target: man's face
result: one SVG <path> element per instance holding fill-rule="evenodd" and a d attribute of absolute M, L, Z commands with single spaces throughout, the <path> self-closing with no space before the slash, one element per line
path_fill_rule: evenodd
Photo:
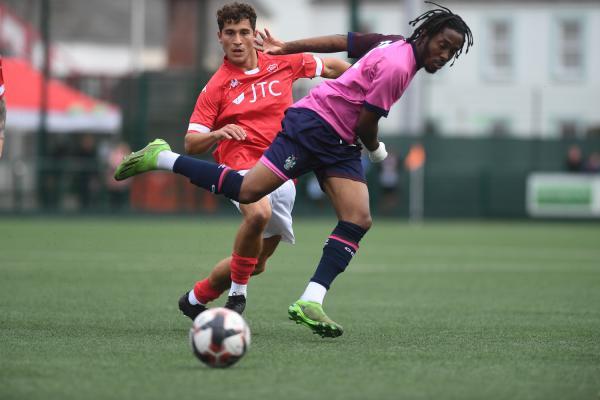
<path fill-rule="evenodd" d="M 422 62 L 426 71 L 430 73 L 435 73 L 444 66 L 447 62 L 453 58 L 455 54 L 463 45 L 464 41 L 464 37 L 461 33 L 449 28 L 444 28 L 441 32 L 430 38 L 426 44 Z"/>
<path fill-rule="evenodd" d="M 228 60 L 235 65 L 242 67 L 247 63 L 254 51 L 253 44 L 255 33 L 248 19 L 244 19 L 237 23 L 227 22 L 224 25 L 222 30 L 218 33 L 218 37 Z"/>

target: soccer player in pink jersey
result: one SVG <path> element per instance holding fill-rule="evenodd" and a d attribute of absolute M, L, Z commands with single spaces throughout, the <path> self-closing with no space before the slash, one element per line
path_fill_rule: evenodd
<path fill-rule="evenodd" d="M 320 58 L 310 54 L 269 55 L 256 51 L 253 46 L 256 34 L 256 13 L 249 4 L 231 3 L 217 11 L 217 20 L 219 28 L 218 37 L 225 54 L 223 62 L 200 93 L 185 138 L 185 149 L 187 154 L 202 154 L 214 147 L 213 155 L 216 162 L 239 171 L 246 171 L 254 166 L 271 143 L 279 131 L 285 110 L 292 104 L 292 85 L 296 79 L 317 77 L 336 78 L 351 66 L 347 62 L 333 58 Z M 256 275 L 264 271 L 267 260 L 274 252 L 280 241 L 294 243 L 291 214 L 296 192 L 293 181 L 287 181 L 272 193 L 250 204 L 241 204 L 234 202 L 241 212 L 243 219 L 236 236 L 232 255 L 217 263 L 207 278 L 197 282 L 192 289 L 179 298 L 179 308 L 187 316 L 193 319 L 206 308 L 206 304 L 218 298 L 226 289 L 230 288 L 226 307 L 242 313 L 246 304 L 247 285 L 250 275 Z"/>
<path fill-rule="evenodd" d="M 114 174 L 117 180 L 155 169 L 165 169 L 187 176 L 193 184 L 243 203 L 256 201 L 288 181 L 310 171 L 314 172 L 331 201 L 338 217 L 338 224 L 325 242 L 321 259 L 303 294 L 288 309 L 289 318 L 306 326 L 321 337 L 337 337 L 343 333 L 343 328 L 324 313 L 322 305 L 326 294 L 334 280 L 347 266 L 358 249 L 360 241 L 372 224 L 369 206 L 369 195 L 360 159 L 361 147 L 365 147 L 372 162 L 381 162 L 387 155 L 384 144 L 378 140 L 378 120 L 387 115 L 390 108 L 401 96 L 417 72 L 422 68 L 433 74 L 447 63 L 459 57 L 466 44 L 467 51 L 473 42 L 471 31 L 461 17 L 446 8 L 439 6 L 410 22 L 416 29 L 408 39 L 386 40 L 370 50 L 338 79 L 322 83 L 288 110 L 282 122 L 282 130 L 255 166 L 245 176 L 232 169 L 172 153 L 167 143 L 159 139 L 125 159 Z M 295 42 L 296 48 L 318 45 L 330 51 L 348 49 L 359 36 L 351 34 L 346 38 L 338 36 Z M 164 160 L 173 160 L 168 166 Z"/>

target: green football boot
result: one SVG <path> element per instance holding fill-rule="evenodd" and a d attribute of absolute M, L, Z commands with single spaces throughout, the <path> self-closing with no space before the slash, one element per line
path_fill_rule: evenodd
<path fill-rule="evenodd" d="M 130 154 L 124 158 L 117 168 L 114 175 L 115 180 L 120 181 L 142 173 L 157 169 L 157 160 L 159 152 L 167 150 L 170 151 L 171 149 L 168 143 L 162 139 L 155 139 L 142 149 L 136 152 Z"/>
<path fill-rule="evenodd" d="M 343 327 L 328 317 L 323 310 L 322 305 L 318 303 L 309 301 L 298 300 L 288 308 L 289 319 L 293 320 L 298 324 L 303 324 L 312 330 L 314 334 L 317 334 L 323 338 L 328 337 L 337 337 L 343 335 Z"/>

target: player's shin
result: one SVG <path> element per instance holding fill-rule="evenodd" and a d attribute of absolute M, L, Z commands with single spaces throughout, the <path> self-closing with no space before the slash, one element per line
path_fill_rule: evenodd
<path fill-rule="evenodd" d="M 244 178 L 236 171 L 224 166 L 186 156 L 180 156 L 175 162 L 173 168 L 173 172 L 188 177 L 191 183 L 195 185 L 217 194 L 222 194 L 229 198 L 237 201 L 239 198 L 240 189 Z"/>
<path fill-rule="evenodd" d="M 242 295 L 246 296 L 247 289 L 246 291 L 247 284 L 258 262 L 257 257 L 242 257 L 233 252 L 230 265 L 231 271 L 231 280 L 232 282 L 229 294 L 231 296 Z"/>
<path fill-rule="evenodd" d="M 336 227 L 325 243 L 321 260 L 303 295 L 302 294 L 301 300 L 316 302 L 322 304 L 326 292 L 338 275 L 344 271 L 359 247 L 359 242 L 367 231 L 363 228 L 355 224 L 344 221 L 339 221 Z"/>
<path fill-rule="evenodd" d="M 223 291 L 213 287 L 210 283 L 208 278 L 204 279 L 204 280 L 196 282 L 193 289 L 190 294 L 190 298 L 193 294 L 193 298 L 189 299 L 191 304 L 194 304 L 194 300 L 198 303 L 202 304 L 206 304 L 216 299 L 220 296 Z"/>

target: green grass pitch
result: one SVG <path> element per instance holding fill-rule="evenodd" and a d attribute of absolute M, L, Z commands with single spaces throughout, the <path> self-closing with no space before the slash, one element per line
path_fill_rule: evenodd
<path fill-rule="evenodd" d="M 177 218 L 117 219 L 15 219 L 3 217 L 0 222 L 0 399 L 250 399 L 597 399 L 600 392 L 600 224 L 445 222 L 413 226 L 403 223 L 377 220 L 349 268 L 335 283 L 324 304 L 329 315 L 344 325 L 346 333 L 338 339 L 322 339 L 287 319 L 286 309 L 301 293 L 320 256 L 322 244 L 336 221 L 297 219 L 297 246 L 282 245 L 262 276 L 252 279 L 246 316 L 252 331 L 252 345 L 246 357 L 230 370 L 208 370 L 193 357 L 186 340 L 190 323 L 177 309 L 177 299 L 220 258 L 229 254 L 238 221 L 234 219 Z"/>

